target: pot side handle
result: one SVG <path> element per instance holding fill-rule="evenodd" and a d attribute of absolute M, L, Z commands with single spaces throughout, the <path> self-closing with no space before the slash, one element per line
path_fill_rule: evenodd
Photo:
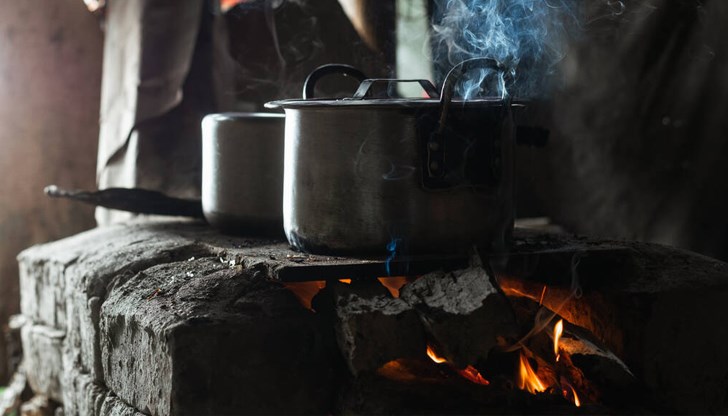
<path fill-rule="evenodd" d="M 351 65 L 341 64 L 325 64 L 313 70 L 307 77 L 304 82 L 302 94 L 302 99 L 313 99 L 315 95 L 315 84 L 322 78 L 334 74 L 349 76 L 357 80 L 361 83 L 367 79 L 366 75 L 361 71 Z"/>

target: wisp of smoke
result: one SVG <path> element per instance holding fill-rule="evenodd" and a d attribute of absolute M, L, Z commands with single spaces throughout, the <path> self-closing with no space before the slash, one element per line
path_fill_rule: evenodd
<path fill-rule="evenodd" d="M 482 96 L 504 96 L 508 94 L 524 98 L 532 98 L 546 95 L 552 85 L 556 64 L 565 57 L 567 45 L 566 40 L 575 34 L 578 27 L 577 9 L 580 0 L 436 0 L 433 18 L 433 58 L 438 81 L 453 66 L 467 59 L 484 57 L 494 59 L 507 68 L 508 74 L 496 74 L 490 69 L 471 71 L 461 83 L 456 92 L 466 99 Z M 505 85 L 504 76 L 512 81 L 511 85 Z"/>

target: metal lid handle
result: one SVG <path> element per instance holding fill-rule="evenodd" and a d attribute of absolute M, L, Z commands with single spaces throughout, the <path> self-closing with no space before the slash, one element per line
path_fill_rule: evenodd
<path fill-rule="evenodd" d="M 441 111 L 440 120 L 438 131 L 440 133 L 444 130 L 446 123 L 450 105 L 452 101 L 456 84 L 467 71 L 475 67 L 486 67 L 504 74 L 504 76 L 508 74 L 506 66 L 494 59 L 490 58 L 473 58 L 461 62 L 456 65 L 449 71 L 444 80 L 441 91 L 440 98 Z M 506 106 L 510 109 L 511 98 L 506 95 Z"/>
<path fill-rule="evenodd" d="M 362 81 L 359 87 L 352 98 L 360 100 L 370 98 L 372 88 L 375 84 L 382 83 L 387 83 L 388 87 L 387 89 L 388 94 L 385 98 L 390 98 L 394 94 L 389 94 L 389 90 L 397 83 L 412 82 L 418 83 L 430 98 L 439 99 L 439 94 L 436 88 L 429 80 L 423 79 L 367 79 Z"/>
<path fill-rule="evenodd" d="M 367 79 L 366 75 L 363 72 L 352 66 L 344 64 L 325 64 L 315 69 L 309 74 L 304 82 L 302 94 L 302 99 L 310 99 L 314 98 L 315 86 L 318 81 L 322 78 L 333 74 L 337 74 L 351 77 L 357 80 L 361 83 Z"/>
<path fill-rule="evenodd" d="M 443 82 L 440 97 L 442 103 L 452 100 L 456 83 L 458 82 L 467 71 L 476 68 L 480 68 L 484 69 L 488 68 L 506 75 L 508 74 L 506 66 L 492 58 L 473 58 L 461 62 L 452 67 L 447 74 Z"/>

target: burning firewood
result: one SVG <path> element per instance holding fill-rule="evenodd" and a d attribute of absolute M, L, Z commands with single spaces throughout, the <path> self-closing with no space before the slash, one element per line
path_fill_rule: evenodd
<path fill-rule="evenodd" d="M 617 407 L 626 403 L 641 391 L 636 379 L 627 366 L 614 353 L 587 330 L 565 321 L 563 317 L 541 304 L 546 296 L 536 296 L 536 290 L 531 297 L 515 295 L 514 290 L 508 290 L 510 303 L 514 306 L 517 318 L 526 334 L 512 349 L 521 348 L 519 387 L 532 392 L 558 391 L 575 403 L 602 403 Z M 528 358 L 537 364 L 537 371 L 530 369 Z M 540 381 L 542 388 L 537 388 Z"/>

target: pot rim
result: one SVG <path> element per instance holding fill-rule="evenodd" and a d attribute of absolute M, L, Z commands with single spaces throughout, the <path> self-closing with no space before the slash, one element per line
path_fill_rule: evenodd
<path fill-rule="evenodd" d="M 218 122 L 229 121 L 255 119 L 263 120 L 270 119 L 285 119 L 285 113 L 263 112 L 222 112 L 220 113 L 214 113 L 208 114 L 203 118 Z"/>
<path fill-rule="evenodd" d="M 394 99 L 390 98 L 378 99 L 362 99 L 345 98 L 341 99 L 288 99 L 272 101 L 265 104 L 265 107 L 273 109 L 280 108 L 287 109 L 310 108 L 348 108 L 369 107 L 385 109 L 407 109 L 438 108 L 442 105 L 440 99 L 428 99 L 406 98 Z M 471 100 L 452 100 L 451 104 L 457 107 L 475 108 L 486 107 L 498 107 L 503 105 L 507 100 L 500 98 L 493 97 Z M 527 102 L 522 100 L 511 100 L 511 107 L 526 107 Z"/>

